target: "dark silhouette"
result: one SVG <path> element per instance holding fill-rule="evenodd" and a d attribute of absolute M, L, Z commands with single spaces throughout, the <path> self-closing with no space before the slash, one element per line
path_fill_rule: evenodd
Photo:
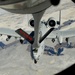
<path fill-rule="evenodd" d="M 67 74 L 71 75 L 75 75 L 75 64 L 72 65 L 66 69 L 57 74 L 54 75 L 69 75 Z"/>
<path fill-rule="evenodd" d="M 71 0 L 74 2 L 75 4 L 75 0 Z"/>

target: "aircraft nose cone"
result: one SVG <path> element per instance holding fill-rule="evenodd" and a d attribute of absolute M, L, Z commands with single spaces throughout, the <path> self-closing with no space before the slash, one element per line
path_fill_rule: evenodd
<path fill-rule="evenodd" d="M 60 0 L 50 0 L 51 4 L 55 6 L 57 6 L 60 2 Z"/>
<path fill-rule="evenodd" d="M 71 0 L 74 2 L 75 4 L 75 0 Z"/>

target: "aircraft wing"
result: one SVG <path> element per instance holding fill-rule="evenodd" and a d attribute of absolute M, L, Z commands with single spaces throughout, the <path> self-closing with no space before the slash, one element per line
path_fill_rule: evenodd
<path fill-rule="evenodd" d="M 18 34 L 16 32 L 16 30 L 14 30 L 7 28 L 0 28 L 0 35 L 5 35 L 18 38 L 23 38 Z M 34 30 L 26 30 L 27 34 L 29 34 Z"/>
<path fill-rule="evenodd" d="M 68 29 L 70 30 L 60 31 L 59 32 L 59 36 L 62 36 L 63 38 L 70 37 L 75 37 L 75 29 Z"/>
<path fill-rule="evenodd" d="M 53 31 L 52 33 L 47 36 L 47 38 L 52 39 L 57 39 L 60 44 L 63 42 L 63 38 L 66 38 L 75 37 L 75 29 L 70 29 L 68 30 L 63 31 L 57 30 Z"/>
<path fill-rule="evenodd" d="M 2 0 L 0 2 L 0 7 L 10 12 L 12 12 L 12 13 L 19 13 L 19 14 L 31 14 L 31 13 L 35 13 L 41 11 L 49 7 L 50 7 L 50 9 L 46 11 L 46 13 L 51 13 L 60 10 L 71 7 L 71 6 L 75 6 L 75 4 L 71 0 L 67 0 L 65 1 L 65 0 L 61 0 L 59 5 L 55 7 L 55 6 L 52 5 L 50 2 L 50 0 L 5 0 L 5 3 L 4 2 L 3 3 L 1 2 Z M 50 6 L 51 6 L 51 7 Z"/>
<path fill-rule="evenodd" d="M 70 30 L 59 31 L 61 30 L 56 30 L 54 31 L 50 34 L 49 34 L 47 38 L 51 38 L 49 39 L 55 38 L 56 40 L 56 37 L 60 38 L 58 37 L 66 38 L 71 37 L 75 37 L 75 29 L 68 29 Z"/>
<path fill-rule="evenodd" d="M 14 30 L 7 28 L 0 28 L 0 34 L 3 35 L 11 36 L 20 38 L 21 36 L 16 33 L 15 30 Z"/>

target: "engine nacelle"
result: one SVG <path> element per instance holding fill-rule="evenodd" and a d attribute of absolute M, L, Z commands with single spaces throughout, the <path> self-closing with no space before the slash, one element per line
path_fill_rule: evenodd
<path fill-rule="evenodd" d="M 49 18 L 47 22 L 47 26 L 48 25 L 51 27 L 55 27 L 56 23 L 57 24 L 55 20 L 53 18 Z"/>
<path fill-rule="evenodd" d="M 34 19 L 30 19 L 29 21 L 29 25 L 32 27 L 34 27 Z"/>
<path fill-rule="evenodd" d="M 20 39 L 20 43 L 23 44 L 24 42 L 24 40 Z"/>

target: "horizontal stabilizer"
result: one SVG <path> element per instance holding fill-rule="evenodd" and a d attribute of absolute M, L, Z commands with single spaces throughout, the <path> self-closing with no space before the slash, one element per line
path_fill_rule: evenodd
<path fill-rule="evenodd" d="M 16 30 L 15 32 L 19 34 L 19 35 L 25 39 L 30 43 L 33 44 L 34 41 L 33 37 L 34 35 L 34 31 L 32 31 L 29 35 L 28 33 L 24 31 L 20 28 L 21 29 Z M 46 35 L 43 35 L 39 41 L 40 44 L 51 32 L 55 29 L 53 28 L 49 29 L 45 34 Z"/>
<path fill-rule="evenodd" d="M 41 38 L 39 42 L 40 44 L 51 32 L 55 29 L 53 28 L 52 28 L 48 30 Z"/>
<path fill-rule="evenodd" d="M 32 37 L 33 36 L 30 36 L 27 32 L 23 31 L 21 28 L 15 31 L 17 33 L 25 39 L 30 43 L 33 44 L 34 40 Z"/>

